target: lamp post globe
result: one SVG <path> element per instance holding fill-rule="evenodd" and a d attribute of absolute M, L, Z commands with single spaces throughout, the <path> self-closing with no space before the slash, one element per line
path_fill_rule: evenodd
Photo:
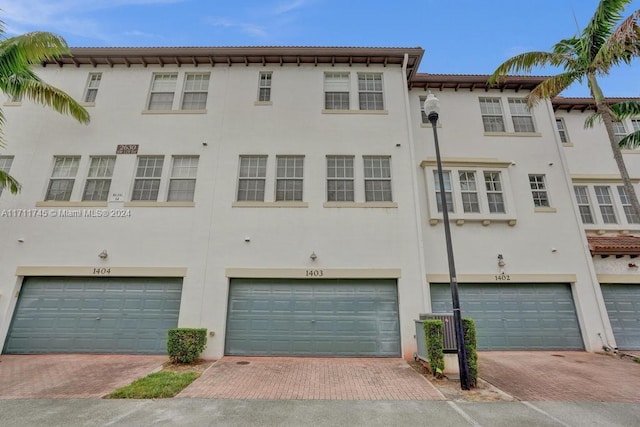
<path fill-rule="evenodd" d="M 440 204 L 442 211 L 448 261 L 454 321 L 455 332 L 456 336 L 458 361 L 460 377 L 460 382 L 462 390 L 470 390 L 470 385 L 466 352 L 459 299 L 456 273 L 448 211 L 448 207 L 443 176 L 442 165 L 437 132 L 437 125 L 440 109 L 440 103 L 437 97 L 430 92 L 424 102 L 423 107 L 425 113 L 432 126 L 434 138 L 434 144 L 436 155 L 437 171 L 439 184 Z"/>

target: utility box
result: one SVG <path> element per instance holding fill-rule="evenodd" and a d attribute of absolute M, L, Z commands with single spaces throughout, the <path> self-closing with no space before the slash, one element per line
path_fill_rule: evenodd
<path fill-rule="evenodd" d="M 420 320 L 441 320 L 444 326 L 443 330 L 444 338 L 444 346 L 443 348 L 445 353 L 457 353 L 457 343 L 455 331 L 455 327 L 453 314 L 445 313 L 422 313 L 418 316 Z M 423 340 L 424 342 L 424 335 Z"/>

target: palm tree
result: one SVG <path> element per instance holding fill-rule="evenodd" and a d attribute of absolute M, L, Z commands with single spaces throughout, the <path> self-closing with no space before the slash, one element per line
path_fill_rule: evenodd
<path fill-rule="evenodd" d="M 496 69 L 489 79 L 490 84 L 496 83 L 510 73 L 530 73 L 534 67 L 552 66 L 562 68 L 562 72 L 543 81 L 526 97 L 530 108 L 544 99 L 553 98 L 574 83 L 586 80 L 595 104 L 597 112 L 605 125 L 614 158 L 618 167 L 626 192 L 629 196 L 635 212 L 640 214 L 640 204 L 626 168 L 621 151 L 614 134 L 612 121 L 617 117 L 608 104 L 598 83 L 598 77 L 606 76 L 614 66 L 625 64 L 629 65 L 634 58 L 640 57 L 640 10 L 636 10 L 626 19 L 622 20 L 625 7 L 633 0 L 600 0 L 595 12 L 589 23 L 579 36 L 562 40 L 555 44 L 551 52 L 529 52 L 518 55 L 506 61 Z"/>
<path fill-rule="evenodd" d="M 68 45 L 62 37 L 46 32 L 34 32 L 9 38 L 5 37 L 4 25 L 0 20 L 0 90 L 13 99 L 20 99 L 24 98 L 51 108 L 60 113 L 69 115 L 82 123 L 88 123 L 90 119 L 87 111 L 70 96 L 61 90 L 42 81 L 30 67 L 34 64 L 38 64 L 44 61 L 57 58 L 70 52 Z M 20 190 L 20 184 L 16 179 L 7 173 L 0 170 L 0 185 L 8 189 L 15 194 Z M 0 108 L 0 146 L 4 145 L 2 138 L 2 128 L 5 123 L 5 116 Z"/>
<path fill-rule="evenodd" d="M 626 101 L 617 104 L 611 105 L 610 108 L 613 114 L 614 119 L 620 121 L 630 117 L 640 117 L 640 101 Z M 640 147 L 640 130 L 635 130 L 619 140 L 618 144 L 621 149 L 634 149 Z M 586 119 L 585 124 L 586 129 L 594 126 L 596 122 L 602 121 L 602 116 L 596 112 Z"/>

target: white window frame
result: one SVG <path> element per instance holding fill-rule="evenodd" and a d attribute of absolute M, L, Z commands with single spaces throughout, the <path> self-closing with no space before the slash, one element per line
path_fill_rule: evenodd
<path fill-rule="evenodd" d="M 351 103 L 350 96 L 351 98 L 351 76 L 350 72 L 338 71 L 326 72 L 324 74 L 323 88 L 324 100 L 324 110 L 330 110 L 345 111 L 350 109 Z M 338 102 L 332 98 L 331 101 L 328 97 L 329 94 L 333 95 L 340 95 Z M 344 104 L 346 98 L 346 107 Z"/>
<path fill-rule="evenodd" d="M 164 155 L 139 155 L 136 160 L 136 168 L 131 195 L 131 202 L 157 202 L 161 193 L 162 176 L 164 169 Z M 153 185 L 157 183 L 156 188 L 145 188 L 135 189 L 139 184 L 144 187 L 149 184 Z M 141 176 L 141 160 L 144 159 L 147 163 L 142 169 L 143 173 Z M 155 192 L 155 198 L 149 197 L 141 197 L 148 193 L 152 196 Z M 150 167 L 148 163 L 151 160 L 155 163 Z M 137 190 L 142 193 L 140 195 L 136 195 Z M 151 171 L 151 176 L 146 172 Z M 158 165 L 158 160 L 161 163 Z"/>
<path fill-rule="evenodd" d="M 10 171 L 14 158 L 14 156 L 0 156 L 0 170 L 8 174 Z M 2 195 L 4 188 L 0 183 L 0 196 Z"/>
<path fill-rule="evenodd" d="M 507 131 L 504 110 L 502 106 L 502 99 L 499 97 L 479 97 L 479 103 L 484 131 L 485 133 L 503 133 Z M 496 129 L 487 129 L 487 123 L 485 123 L 485 118 L 490 118 L 495 119 L 500 118 L 502 126 L 502 130 Z M 488 123 L 492 125 L 496 123 Z"/>
<path fill-rule="evenodd" d="M 447 204 L 448 213 L 455 213 L 456 209 L 454 202 L 453 195 L 452 187 L 451 170 L 443 170 L 442 172 L 444 184 L 446 205 Z M 434 170 L 433 173 L 435 193 L 436 206 L 438 213 L 442 213 L 442 208 L 439 179 L 439 175 L 437 170 Z"/>
<path fill-rule="evenodd" d="M 180 104 L 180 109 L 188 111 L 190 110 L 195 111 L 206 110 L 208 98 L 208 94 L 210 82 L 210 73 L 206 72 L 188 72 L 184 74 L 183 87 Z M 204 102 L 200 101 L 201 105 L 197 106 L 200 108 L 185 108 L 185 103 L 188 102 L 195 103 L 195 101 L 187 101 L 188 95 L 200 95 L 204 97 Z M 194 84 L 190 84 L 192 77 Z M 189 87 L 194 85 L 199 87 Z M 203 84 L 198 84 L 199 81 Z"/>
<path fill-rule="evenodd" d="M 304 155 L 276 155 L 276 162 L 275 197 L 275 202 L 302 202 L 304 193 Z"/>
<path fill-rule="evenodd" d="M 90 156 L 89 167 L 82 195 L 82 201 L 108 201 L 111 184 L 116 160 L 116 156 Z M 104 187 L 106 184 L 106 194 L 102 197 L 95 197 L 96 193 L 96 186 L 102 185 L 102 190 L 99 190 L 98 193 L 104 193 L 105 191 Z M 91 197 L 89 197 L 87 192 L 90 186 L 95 186 L 91 192 Z"/>
<path fill-rule="evenodd" d="M 511 116 L 511 120 L 513 127 L 514 133 L 536 133 L 536 126 L 532 111 L 528 107 L 526 99 L 522 98 L 508 98 L 509 112 Z M 530 123 L 530 128 L 521 129 L 522 124 L 517 124 L 516 119 L 527 119 L 527 127 Z"/>
<path fill-rule="evenodd" d="M 358 108 L 362 111 L 384 111 L 385 109 L 383 73 L 367 72 L 368 73 L 360 72 L 357 73 L 358 85 Z M 374 97 L 371 101 L 370 97 Z"/>
<path fill-rule="evenodd" d="M 533 202 L 535 208 L 547 208 L 551 207 L 547 185 L 546 180 L 546 176 L 543 174 L 529 174 L 528 178 L 532 196 Z"/>
<path fill-rule="evenodd" d="M 47 201 L 70 201 L 73 195 L 77 175 L 81 160 L 81 156 L 71 155 L 70 156 L 63 155 L 59 156 L 54 156 L 52 169 L 44 200 Z M 53 196 L 52 193 L 52 187 L 63 181 L 70 185 L 70 189 L 63 191 L 63 197 Z"/>
<path fill-rule="evenodd" d="M 147 110 L 152 111 L 169 111 L 173 109 L 173 105 L 175 101 L 175 96 L 178 80 L 178 72 L 158 72 L 152 74 L 151 85 L 147 102 Z M 171 95 L 171 101 L 169 107 L 171 108 L 156 108 L 156 106 L 152 104 L 154 99 L 154 95 L 164 95 Z M 160 83 L 161 80 L 166 81 L 165 83 Z M 169 104 L 167 101 L 162 104 Z M 158 81 L 158 87 L 155 86 Z"/>
<path fill-rule="evenodd" d="M 272 87 L 273 73 L 270 71 L 259 72 L 258 88 L 257 95 L 257 101 L 261 103 L 271 103 L 271 97 Z"/>
<path fill-rule="evenodd" d="M 169 180 L 169 184 L 167 190 L 167 202 L 193 202 L 195 194 L 197 175 L 199 160 L 199 156 L 195 155 L 174 155 L 172 158 L 171 172 Z M 187 164 L 182 164 L 184 162 Z M 185 186 L 190 188 L 185 188 Z"/>
<path fill-rule="evenodd" d="M 479 188 L 477 174 L 475 170 L 462 170 L 458 170 L 458 176 L 460 187 L 462 206 L 461 204 L 464 213 L 480 213 L 480 202 L 478 194 L 479 192 Z M 463 179 L 463 175 L 468 178 Z M 473 179 L 468 179 L 469 176 Z"/>
<path fill-rule="evenodd" d="M 614 134 L 615 141 L 618 142 L 624 138 L 627 134 L 626 126 L 625 126 L 624 122 L 620 121 L 613 121 L 612 123 Z"/>
<path fill-rule="evenodd" d="M 515 209 L 515 204 L 506 162 L 497 164 L 489 161 L 487 165 L 479 164 L 465 164 L 453 160 L 450 164 L 444 163 L 443 168 L 444 173 L 448 172 L 451 179 L 453 211 L 449 211 L 449 219 L 463 225 L 465 221 L 480 222 L 487 225 L 493 222 L 506 222 L 510 225 L 515 225 L 517 219 Z M 423 163 L 427 188 L 427 196 L 429 220 L 432 225 L 442 221 L 442 212 L 438 210 L 439 202 L 439 187 L 436 187 L 437 181 L 436 177 L 437 169 L 435 162 Z M 464 189 L 464 182 L 461 183 L 461 173 L 473 173 L 475 178 L 477 198 L 480 212 L 465 212 L 465 205 L 462 194 L 470 192 Z M 505 212 L 492 212 L 489 203 L 492 194 L 500 194 Z M 499 174 L 499 187 L 487 184 L 485 174 Z"/>
<path fill-rule="evenodd" d="M 266 195 L 266 187 L 268 164 L 268 155 L 240 155 L 239 159 L 238 174 L 238 181 L 236 195 L 236 201 L 241 202 L 264 202 Z M 252 181 L 259 185 L 256 189 L 247 189 L 243 188 L 243 183 L 248 183 Z M 250 192 L 254 193 L 254 197 L 249 197 Z M 261 192 L 263 197 L 258 197 Z M 241 192 L 247 193 L 241 196 Z"/>
<path fill-rule="evenodd" d="M 564 144 L 570 144 L 570 140 L 566 125 L 564 119 L 560 117 L 555 117 L 556 125 L 560 138 L 561 142 Z"/>
<path fill-rule="evenodd" d="M 632 128 L 634 132 L 640 131 L 640 118 L 635 118 L 631 119 Z"/>
<path fill-rule="evenodd" d="M 640 230 L 640 223 L 630 222 L 629 218 L 631 206 L 628 199 L 624 195 L 620 193 L 619 187 L 623 187 L 621 182 L 594 181 L 590 182 L 582 179 L 573 183 L 575 196 L 575 188 L 578 187 L 586 188 L 587 200 L 578 200 L 577 195 L 574 199 L 578 207 L 583 206 L 587 206 L 588 201 L 593 223 L 584 222 L 581 217 L 583 228 L 590 230 L 614 230 L 618 231 L 623 230 Z M 599 197 L 597 187 L 604 187 L 609 198 L 608 203 L 603 203 L 602 191 Z M 605 222 L 603 212 L 603 208 L 608 211 L 609 221 Z M 611 221 L 615 217 L 615 222 Z"/>
<path fill-rule="evenodd" d="M 622 210 L 626 219 L 627 223 L 632 224 L 640 224 L 640 220 L 638 217 L 637 213 L 635 213 L 629 197 L 626 191 L 626 188 L 622 185 L 617 185 L 617 194 L 619 198 L 622 208 Z"/>
<path fill-rule="evenodd" d="M 100 71 L 95 73 L 89 73 L 88 75 L 87 82 L 83 97 L 83 102 L 85 103 L 94 104 L 99 90 L 99 86 L 101 82 L 102 74 Z"/>
<path fill-rule="evenodd" d="M 595 224 L 595 217 L 593 209 L 591 202 L 589 188 L 587 185 L 574 185 L 574 195 L 580 216 L 583 224 Z"/>
<path fill-rule="evenodd" d="M 391 156 L 381 156 L 363 155 L 364 187 L 365 203 L 380 202 L 393 202 L 393 192 L 391 162 Z"/>
<path fill-rule="evenodd" d="M 355 156 L 351 155 L 329 155 L 326 157 L 327 165 L 327 202 L 355 202 Z"/>

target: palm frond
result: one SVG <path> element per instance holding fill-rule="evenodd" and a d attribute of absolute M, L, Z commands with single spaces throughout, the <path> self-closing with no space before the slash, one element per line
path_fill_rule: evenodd
<path fill-rule="evenodd" d="M 614 66 L 622 64 L 630 64 L 633 59 L 640 57 L 640 10 L 637 10 L 622 22 L 610 35 L 592 62 L 594 67 L 601 73 L 608 74 L 609 70 Z"/>
<path fill-rule="evenodd" d="M 543 99 L 549 99 L 555 97 L 572 84 L 581 79 L 581 73 L 577 72 L 566 72 L 546 79 L 539 84 L 531 91 L 527 97 L 527 103 L 530 108 L 536 105 Z"/>
<path fill-rule="evenodd" d="M 5 39 L 0 42 L 0 71 L 5 72 L 12 68 L 12 64 L 22 66 L 32 64 L 37 64 L 47 60 L 54 59 L 66 54 L 70 54 L 70 50 L 66 42 L 62 37 L 52 33 L 46 32 L 32 32 L 21 35 Z M 6 66 L 8 69 L 1 68 Z M 7 76 L 12 73 L 6 73 Z"/>
<path fill-rule="evenodd" d="M 548 65 L 557 66 L 564 65 L 572 59 L 568 56 L 563 54 L 552 52 L 529 52 L 514 56 L 500 65 L 488 79 L 488 84 L 494 84 L 498 82 L 510 73 L 518 74 L 523 73 L 530 73 L 534 67 L 542 67 Z"/>
<path fill-rule="evenodd" d="M 589 128 L 593 128 L 596 124 L 597 123 L 601 123 L 602 121 L 602 117 L 600 113 L 596 112 L 595 112 L 585 119 L 584 127 L 585 129 Z"/>
<path fill-rule="evenodd" d="M 617 24 L 622 19 L 622 15 L 627 5 L 633 0 L 600 0 L 595 12 L 590 21 L 583 31 L 581 38 L 583 42 L 582 51 L 591 63 L 594 60 L 603 46 L 607 41 Z"/>
<path fill-rule="evenodd" d="M 636 101 L 627 101 L 615 104 L 609 106 L 611 112 L 614 120 L 619 121 L 626 119 L 626 118 L 640 116 L 640 100 Z M 599 112 L 595 112 L 586 119 L 584 126 L 586 128 L 590 128 L 594 127 L 596 123 L 602 122 L 602 117 Z"/>
<path fill-rule="evenodd" d="M 29 99 L 39 104 L 53 108 L 57 112 L 71 116 L 82 123 L 89 123 L 90 117 L 86 109 L 83 107 L 69 95 L 63 91 L 42 81 L 34 79 L 29 79 L 22 82 L 21 93 Z"/>
<path fill-rule="evenodd" d="M 17 180 L 6 172 L 0 170 L 0 186 L 4 188 L 8 188 L 12 194 L 16 194 L 21 190 L 21 186 Z"/>
<path fill-rule="evenodd" d="M 634 149 L 640 147 L 640 131 L 636 131 L 628 135 L 627 135 L 619 141 L 620 148 L 625 149 Z"/>

